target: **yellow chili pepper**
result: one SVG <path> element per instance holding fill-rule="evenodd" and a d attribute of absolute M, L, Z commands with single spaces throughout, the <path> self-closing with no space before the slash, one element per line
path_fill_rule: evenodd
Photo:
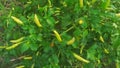
<path fill-rule="evenodd" d="M 99 65 L 101 63 L 102 62 L 98 59 L 97 61 Z"/>
<path fill-rule="evenodd" d="M 34 68 L 35 64 L 36 63 L 32 64 L 31 68 Z"/>
<path fill-rule="evenodd" d="M 72 39 L 67 42 L 67 45 L 72 45 L 75 41 L 75 37 L 72 38 Z"/>
<path fill-rule="evenodd" d="M 107 54 L 109 54 L 109 51 L 108 50 L 104 48 L 104 52 Z"/>
<path fill-rule="evenodd" d="M 15 67 L 17 68 L 24 68 L 26 66 L 22 65 L 20 66 Z"/>
<path fill-rule="evenodd" d="M 79 20 L 79 24 L 83 24 L 83 20 Z"/>
<path fill-rule="evenodd" d="M 26 57 L 23 58 L 26 60 L 31 60 L 33 58 L 30 56 Z"/>
<path fill-rule="evenodd" d="M 87 63 L 91 62 L 83 58 L 75 53 L 73 53 L 73 56 L 80 61 Z"/>
<path fill-rule="evenodd" d="M 104 43 L 104 40 L 102 36 L 100 36 L 100 41 Z"/>
<path fill-rule="evenodd" d="M 90 6 L 91 5 L 89 1 L 87 1 L 87 5 Z"/>
<path fill-rule="evenodd" d="M 52 7 L 52 4 L 50 0 L 48 0 L 49 6 L 50 7 Z"/>
<path fill-rule="evenodd" d="M 26 2 L 29 4 L 30 4 L 33 2 L 31 1 Z"/>
<path fill-rule="evenodd" d="M 83 0 L 79 0 L 80 6 L 82 9 L 83 5 Z"/>
<path fill-rule="evenodd" d="M 82 45 L 80 49 L 80 54 L 82 54 L 83 50 L 83 49 L 85 46 L 86 45 Z"/>
<path fill-rule="evenodd" d="M 53 31 L 55 35 L 59 42 L 63 41 L 62 40 L 59 34 L 55 29 L 54 31 Z"/>
<path fill-rule="evenodd" d="M 120 17 L 120 13 L 114 14 L 116 15 L 116 17 Z"/>
<path fill-rule="evenodd" d="M 116 67 L 116 68 L 120 68 L 120 63 L 118 62 L 115 63 Z"/>
<path fill-rule="evenodd" d="M 92 4 L 94 4 L 96 1 L 97 0 L 92 0 Z"/>
<path fill-rule="evenodd" d="M 105 7 L 106 10 L 110 4 L 110 0 L 106 0 Z"/>
<path fill-rule="evenodd" d="M 38 9 L 40 9 L 40 5 L 38 3 Z"/>
<path fill-rule="evenodd" d="M 6 46 L 0 46 L 0 49 L 2 49 L 6 48 Z"/>
<path fill-rule="evenodd" d="M 15 43 L 21 42 L 24 38 L 25 37 L 21 37 L 21 38 L 14 40 L 10 40 L 10 42 Z"/>
<path fill-rule="evenodd" d="M 11 46 L 5 48 L 8 50 L 13 49 L 18 46 L 18 45 L 22 43 L 23 42 L 19 42 L 19 43 L 14 44 Z"/>
<path fill-rule="evenodd" d="M 19 19 L 13 16 L 10 17 L 17 23 L 21 25 L 24 25 L 24 23 Z"/>
<path fill-rule="evenodd" d="M 39 51 L 37 51 L 36 56 L 40 55 L 39 54 Z"/>
<path fill-rule="evenodd" d="M 39 27 L 43 27 L 42 26 L 40 23 L 39 18 L 38 20 L 37 14 L 35 14 L 34 19 L 35 24 Z"/>
<path fill-rule="evenodd" d="M 116 28 L 118 28 L 118 25 L 115 23 L 113 23 L 113 26 Z"/>

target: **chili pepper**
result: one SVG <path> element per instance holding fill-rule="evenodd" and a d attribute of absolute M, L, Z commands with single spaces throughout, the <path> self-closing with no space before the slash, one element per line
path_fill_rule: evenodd
<path fill-rule="evenodd" d="M 110 0 L 106 0 L 104 8 L 107 9 L 110 4 Z"/>
<path fill-rule="evenodd" d="M 23 58 L 26 60 L 31 60 L 33 58 L 30 56 L 26 57 Z"/>
<path fill-rule="evenodd" d="M 96 1 L 97 0 L 92 0 L 92 4 L 94 4 Z"/>
<path fill-rule="evenodd" d="M 38 20 L 37 14 L 35 14 L 34 19 L 35 24 L 39 27 L 43 27 L 42 26 L 40 23 L 39 18 Z"/>
<path fill-rule="evenodd" d="M 120 17 L 120 13 L 114 14 L 116 15 L 116 17 Z"/>
<path fill-rule="evenodd" d="M 17 23 L 21 25 L 23 25 L 23 22 L 19 19 L 13 16 L 10 17 Z"/>
<path fill-rule="evenodd" d="M 23 43 L 21 42 L 14 44 L 11 46 L 5 48 L 8 50 L 9 50 L 13 49 L 18 46 L 19 46 L 19 44 Z"/>
<path fill-rule="evenodd" d="M 10 40 L 10 42 L 15 43 L 17 43 L 23 40 L 25 38 L 23 37 L 20 38 L 15 40 Z"/>
<path fill-rule="evenodd" d="M 83 24 L 83 20 L 79 20 L 79 24 Z"/>
<path fill-rule="evenodd" d="M 116 67 L 116 68 L 120 68 L 120 63 L 118 62 L 115 63 Z"/>
<path fill-rule="evenodd" d="M 109 51 L 108 50 L 104 48 L 104 52 L 107 54 L 109 54 Z"/>
<path fill-rule="evenodd" d="M 83 0 L 79 0 L 80 6 L 82 9 L 83 5 Z"/>
<path fill-rule="evenodd" d="M 35 64 L 34 62 L 31 66 L 31 68 L 34 68 Z"/>
<path fill-rule="evenodd" d="M 6 46 L 0 46 L 0 49 L 2 49 L 6 48 Z"/>
<path fill-rule="evenodd" d="M 66 45 L 70 45 L 74 43 L 75 39 L 75 37 L 74 37 L 66 43 L 68 44 Z"/>
<path fill-rule="evenodd" d="M 98 59 L 97 61 L 99 65 L 101 63 L 102 62 Z"/>
<path fill-rule="evenodd" d="M 82 54 L 83 50 L 83 49 L 85 46 L 86 45 L 82 45 L 80 49 L 80 54 Z"/>
<path fill-rule="evenodd" d="M 104 40 L 102 36 L 100 36 L 100 41 L 104 43 Z"/>
<path fill-rule="evenodd" d="M 15 67 L 17 68 L 24 68 L 26 66 L 22 65 L 20 66 Z"/>
<path fill-rule="evenodd" d="M 73 56 L 80 61 L 87 63 L 91 62 L 87 60 L 78 55 L 79 54 L 73 53 Z"/>
<path fill-rule="evenodd" d="M 63 41 L 62 40 L 59 33 L 55 30 L 53 31 L 55 35 L 59 42 Z"/>

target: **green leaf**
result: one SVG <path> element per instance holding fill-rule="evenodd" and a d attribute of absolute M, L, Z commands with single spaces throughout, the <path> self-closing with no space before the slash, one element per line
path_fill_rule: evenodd
<path fill-rule="evenodd" d="M 26 43 L 21 46 L 21 52 L 23 53 L 28 50 L 30 46 L 29 42 Z"/>
<path fill-rule="evenodd" d="M 49 62 L 52 64 L 58 64 L 59 62 L 58 56 L 54 54 L 54 56 L 53 54 L 51 58 L 49 58 Z"/>
<path fill-rule="evenodd" d="M 82 28 L 86 29 L 88 26 L 87 22 L 83 19 L 84 21 L 82 25 L 81 24 Z"/>
<path fill-rule="evenodd" d="M 88 34 L 88 30 L 86 30 L 83 32 L 83 36 L 81 37 L 85 38 Z"/>
<path fill-rule="evenodd" d="M 47 20 L 48 25 L 50 25 L 50 27 L 54 27 L 55 21 L 53 17 L 48 17 Z"/>
<path fill-rule="evenodd" d="M 98 46 L 95 44 L 91 46 L 87 51 L 87 58 L 92 60 L 96 60 L 96 50 Z"/>
<path fill-rule="evenodd" d="M 81 32 L 82 31 L 78 28 L 76 28 L 73 34 L 75 35 L 73 36 L 80 36 Z"/>
<path fill-rule="evenodd" d="M 30 44 L 30 48 L 32 51 L 36 51 L 38 49 L 39 45 L 34 43 L 35 44 L 31 43 L 33 44 Z"/>

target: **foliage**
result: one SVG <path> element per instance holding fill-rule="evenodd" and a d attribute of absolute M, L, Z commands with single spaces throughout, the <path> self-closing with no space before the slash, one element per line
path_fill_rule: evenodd
<path fill-rule="evenodd" d="M 0 16 L 1 14 L 0 21 L 0 36 L 1 34 L 0 43 L 0 66 L 3 68 L 9 68 L 5 66 L 7 65 L 10 68 L 64 68 L 76 68 L 74 67 L 83 68 L 109 68 L 107 67 L 116 68 L 114 67 L 119 68 L 120 66 L 120 57 L 119 59 L 120 53 L 120 22 L 120 11 L 119 4 L 120 4 L 119 0 L 86 0 L 74 0 L 20 0 L 13 0 L 15 1 L 10 0 L 10 2 L 5 0 L 6 1 L 1 1 L 0 6 Z M 11 6 L 5 6 L 9 4 Z M 6 4 L 3 3 L 8 3 Z"/>

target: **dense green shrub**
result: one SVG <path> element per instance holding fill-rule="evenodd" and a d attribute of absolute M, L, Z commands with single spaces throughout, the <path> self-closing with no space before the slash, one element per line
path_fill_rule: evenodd
<path fill-rule="evenodd" d="M 119 8 L 120 6 L 117 4 L 120 4 L 119 0 L 109 1 L 111 0 L 84 0 L 82 5 L 81 1 L 83 0 L 28 0 L 17 0 L 19 1 L 14 0 L 12 3 L 12 0 L 7 4 L 10 4 L 9 9 L 4 9 L 5 5 L 0 4 L 1 5 L 0 10 L 2 12 L 0 20 L 0 33 L 2 38 L 0 38 L 1 43 L 0 44 L 0 58 L 1 68 L 5 67 L 7 68 L 6 65 L 10 68 L 64 68 L 110 68 L 108 67 L 115 68 L 119 68 L 120 58 L 119 59 L 120 53 L 120 25 Z M 81 56 L 84 60 L 79 59 Z M 5 12 L 3 11 L 8 10 Z"/>

